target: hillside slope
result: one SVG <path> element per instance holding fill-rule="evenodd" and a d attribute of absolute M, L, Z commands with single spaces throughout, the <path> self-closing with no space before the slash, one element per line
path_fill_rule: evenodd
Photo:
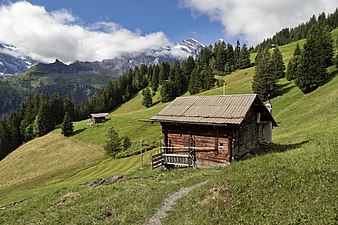
<path fill-rule="evenodd" d="M 337 69 L 331 67 L 332 80 L 312 93 L 305 95 L 291 82 L 280 80 L 281 96 L 272 100 L 273 113 L 280 125 L 273 130 L 275 146 L 267 151 L 275 152 L 237 163 L 225 168 L 181 170 L 163 172 L 145 167 L 140 169 L 140 155 L 114 160 L 102 157 L 102 149 L 108 129 L 113 125 L 121 136 L 129 135 L 133 143 L 130 151 L 137 151 L 139 147 L 139 140 L 143 139 L 146 146 L 158 146 L 160 132 L 160 125 L 142 122 L 138 119 L 147 119 L 163 108 L 166 104 L 159 104 L 147 109 L 133 104 L 140 104 L 141 95 L 122 106 L 114 113 L 110 114 L 107 122 L 94 127 L 89 127 L 86 121 L 75 123 L 75 135 L 69 139 L 59 135 L 59 130 L 24 145 L 4 160 L 0 161 L 0 180 L 4 181 L 0 187 L 0 206 L 13 202 L 27 199 L 17 206 L 0 211 L 0 222 L 5 224 L 30 223 L 73 223 L 77 224 L 90 223 L 141 224 L 151 217 L 167 194 L 202 180 L 209 180 L 208 184 L 198 189 L 183 199 L 164 223 L 171 224 L 179 221 L 183 224 L 214 224 L 229 221 L 233 224 L 253 223 L 314 224 L 333 224 L 338 217 L 337 207 L 338 165 L 338 156 L 335 152 L 338 148 L 338 93 L 336 89 L 338 82 Z M 254 68 L 248 68 L 225 77 L 227 94 L 251 92 L 251 84 Z M 128 174 L 121 182 L 95 188 L 77 184 L 104 178 L 118 174 Z M 223 94 L 222 87 L 201 93 L 201 95 Z M 282 51 L 283 55 L 292 52 L 292 43 Z M 35 160 L 34 167 L 27 167 L 28 162 Z M 145 153 L 144 161 L 149 161 L 149 153 Z M 58 149 L 61 156 L 57 155 Z"/>

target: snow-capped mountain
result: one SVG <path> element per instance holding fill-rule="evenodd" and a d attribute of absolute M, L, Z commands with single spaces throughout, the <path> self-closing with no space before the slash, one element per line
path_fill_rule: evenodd
<path fill-rule="evenodd" d="M 107 60 L 103 60 L 102 63 L 105 69 L 112 70 L 119 70 L 124 72 L 131 68 L 133 68 L 136 66 L 140 66 L 143 64 L 148 65 L 152 64 L 154 65 L 159 64 L 159 65 L 163 62 L 167 62 L 171 64 L 176 60 L 182 61 L 189 56 L 196 57 L 200 53 L 201 49 L 205 47 L 203 44 L 194 39 L 188 39 L 182 41 L 178 43 L 174 43 L 157 50 L 148 50 L 147 52 L 136 54 L 126 54 L 121 56 L 114 59 Z"/>
<path fill-rule="evenodd" d="M 38 62 L 29 57 L 23 56 L 23 54 L 14 46 L 4 44 L 0 44 L 0 77 L 8 75 L 12 75 L 25 72 L 28 69 L 33 65 L 34 65 Z"/>
<path fill-rule="evenodd" d="M 23 79 L 12 79 L 13 83 L 8 82 L 4 85 L 0 85 L 0 93 L 6 93 L 7 98 L 0 99 L 0 107 L 3 101 L 10 104 L 4 105 L 0 111 L 0 115 L 6 115 L 20 104 L 23 96 L 33 93 L 50 93 L 57 92 L 63 95 L 71 95 L 73 99 L 79 102 L 85 101 L 99 92 L 98 88 L 105 85 L 111 80 L 121 75 L 136 66 L 161 64 L 163 62 L 167 62 L 171 64 L 176 60 L 182 61 L 185 57 L 191 56 L 196 57 L 204 45 L 193 39 L 189 39 L 178 43 L 173 43 L 156 50 L 150 49 L 145 52 L 134 54 L 125 54 L 113 59 L 106 59 L 102 61 L 88 62 L 77 61 L 68 65 L 56 59 L 54 63 L 47 63 L 37 62 L 28 57 L 24 57 L 20 50 L 13 46 L 0 44 L 0 79 L 6 79 L 11 80 L 10 76 L 14 76 L 19 73 L 25 73 L 17 75 L 25 78 Z"/>
<path fill-rule="evenodd" d="M 23 73 L 33 65 L 37 64 L 33 70 L 29 70 L 28 72 L 32 72 L 38 74 L 47 74 L 54 73 L 67 74 L 90 73 L 96 73 L 94 74 L 112 72 L 112 76 L 118 76 L 136 66 L 155 64 L 160 64 L 163 62 L 167 62 L 171 64 L 176 60 L 181 61 L 189 56 L 196 57 L 204 46 L 204 45 L 194 39 L 188 39 L 177 43 L 173 43 L 160 49 L 151 49 L 145 52 L 134 54 L 124 54 L 113 59 L 106 59 L 100 62 L 83 62 L 77 61 L 68 65 L 64 64 L 58 60 L 54 63 L 48 64 L 42 63 L 38 63 L 31 58 L 22 56 L 21 51 L 14 46 L 0 44 L 0 76 L 4 76 L 6 74 L 14 74 Z M 20 57 L 15 57 L 15 55 L 20 55 Z"/>
<path fill-rule="evenodd" d="M 101 63 L 101 67 L 107 70 L 111 70 L 118 71 L 121 73 L 125 72 L 131 68 L 133 68 L 136 66 L 140 67 L 142 64 L 149 65 L 154 65 L 158 64 L 159 65 L 163 62 L 167 62 L 171 64 L 176 60 L 182 61 L 189 56 L 196 57 L 205 46 L 196 40 L 194 39 L 188 39 L 177 43 L 169 45 L 157 50 L 148 50 L 147 52 L 136 54 L 125 54 L 119 57 L 113 59 L 103 60 Z"/>
<path fill-rule="evenodd" d="M 194 57 L 196 57 L 199 53 L 201 50 L 201 49 L 205 47 L 203 44 L 192 38 L 189 39 L 185 40 L 184 40 L 181 42 L 177 43 L 174 45 L 174 49 L 177 49 Z"/>

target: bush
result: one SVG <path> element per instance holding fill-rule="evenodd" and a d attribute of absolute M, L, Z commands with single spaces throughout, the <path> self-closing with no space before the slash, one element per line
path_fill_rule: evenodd
<path fill-rule="evenodd" d="M 63 123 L 62 121 L 61 128 L 61 134 L 62 134 L 67 137 L 72 135 L 74 128 L 73 124 L 70 119 L 70 117 L 67 111 L 64 116 Z"/>
<path fill-rule="evenodd" d="M 122 150 L 121 145 L 121 139 L 120 139 L 118 134 L 112 126 L 108 132 L 107 140 L 106 145 L 104 148 L 106 152 L 106 154 L 115 158 L 116 154 Z"/>
<path fill-rule="evenodd" d="M 132 143 L 131 142 L 130 138 L 127 136 L 125 136 L 123 140 L 123 146 L 124 150 L 126 150 L 130 148 Z"/>

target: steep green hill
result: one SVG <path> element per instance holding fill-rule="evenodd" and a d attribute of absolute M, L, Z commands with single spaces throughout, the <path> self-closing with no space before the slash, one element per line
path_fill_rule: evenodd
<path fill-rule="evenodd" d="M 334 224 L 338 218 L 337 204 L 338 194 L 336 190 L 338 183 L 338 154 L 336 154 L 338 147 L 338 93 L 336 89 L 338 83 L 337 68 L 331 67 L 332 80 L 312 93 L 304 95 L 294 84 L 283 79 L 280 81 L 281 95 L 272 100 L 273 114 L 280 125 L 272 131 L 276 145 L 265 154 L 221 168 L 162 171 L 150 170 L 148 165 L 142 168 L 140 155 L 113 160 L 105 157 L 102 150 L 108 129 L 113 125 L 122 138 L 127 135 L 132 139 L 132 148 L 126 153 L 139 151 L 139 141 L 144 139 L 145 147 L 157 146 L 161 130 L 159 125 L 142 122 L 140 119 L 147 119 L 163 108 L 167 104 L 158 104 L 148 109 L 139 105 L 143 98 L 140 94 L 109 115 L 109 120 L 97 126 L 88 126 L 86 121 L 75 123 L 75 135 L 69 138 L 62 137 L 59 130 L 25 144 L 0 162 L 0 207 L 21 200 L 26 200 L 21 203 L 0 211 L 0 224 L 60 223 L 81 224 L 141 224 L 147 221 L 161 204 L 167 194 L 204 180 L 209 180 L 208 184 L 197 189 L 179 202 L 169 217 L 165 219 L 164 224 L 176 224 L 178 220 L 183 224 L 215 224 L 228 222 L 232 224 L 254 223 L 261 224 Z M 225 76 L 227 94 L 240 93 L 250 93 L 254 67 Z M 121 174 L 126 174 L 116 183 L 94 187 L 79 184 Z M 280 47 L 282 54 L 286 57 L 292 54 L 295 43 Z M 200 94 L 205 95 L 223 94 L 223 86 Z M 144 162 L 149 163 L 149 154 L 158 151 L 155 149 L 144 154 Z"/>

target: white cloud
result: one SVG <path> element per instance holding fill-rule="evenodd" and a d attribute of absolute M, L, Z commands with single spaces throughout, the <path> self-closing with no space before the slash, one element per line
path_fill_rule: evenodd
<path fill-rule="evenodd" d="M 194 17 L 205 13 L 212 21 L 220 21 L 223 25 L 225 34 L 229 37 L 244 36 L 248 44 L 258 44 L 266 38 L 270 37 L 278 31 L 286 27 L 294 27 L 303 22 L 307 21 L 313 14 L 317 15 L 323 12 L 332 13 L 338 5 L 336 0 L 259 0 L 180 0 L 180 5 L 186 8 L 190 8 Z"/>
<path fill-rule="evenodd" d="M 41 6 L 37 6 L 25 1 L 0 6 L 0 42 L 13 45 L 20 49 L 23 53 L 36 59 L 48 62 L 52 62 L 57 58 L 68 63 L 76 60 L 87 61 L 101 60 L 118 56 L 124 53 L 135 53 L 143 51 L 147 49 L 157 49 L 170 43 L 164 33 L 160 32 L 142 35 L 139 31 L 135 32 L 122 28 L 119 24 L 108 22 L 98 22 L 90 26 L 86 27 L 76 24 L 77 18 L 68 11 L 64 9 L 52 12 L 47 12 L 45 8 Z"/>

